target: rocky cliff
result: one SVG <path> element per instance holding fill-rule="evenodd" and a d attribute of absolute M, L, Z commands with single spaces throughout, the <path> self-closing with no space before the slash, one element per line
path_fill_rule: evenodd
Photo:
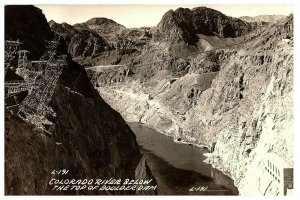
<path fill-rule="evenodd" d="M 215 150 L 212 154 L 208 154 L 207 162 L 213 163 L 215 167 L 232 177 L 241 194 L 276 194 L 276 184 L 266 175 L 263 169 L 270 154 L 275 153 L 283 160 L 293 166 L 293 132 L 292 128 L 293 120 L 293 15 L 274 24 L 261 24 L 260 28 L 252 30 L 248 24 L 240 21 L 235 22 L 246 29 L 233 31 L 232 39 L 213 36 L 203 32 L 199 33 L 199 40 L 196 45 L 185 44 L 181 42 L 173 44 L 163 37 L 161 41 L 152 39 L 132 61 L 108 66 L 95 66 L 87 69 L 88 74 L 91 78 L 92 82 L 104 99 L 114 108 L 119 111 L 126 120 L 140 122 L 161 132 L 174 137 L 174 139 L 208 147 L 215 146 Z M 185 15 L 189 16 L 198 10 L 179 9 L 178 11 L 170 11 L 166 13 L 158 27 L 178 27 L 179 22 Z M 189 41 L 194 41 L 194 35 L 195 27 L 184 25 L 186 31 L 178 31 Z M 218 26 L 214 24 L 214 33 Z M 208 17 L 207 21 L 215 21 Z M 170 31 L 165 35 L 172 35 Z M 221 15 L 216 12 L 212 15 Z"/>
<path fill-rule="evenodd" d="M 293 168 L 293 64 L 293 17 L 289 16 L 286 20 L 275 25 L 271 25 L 255 36 L 250 43 L 255 43 L 260 42 L 260 45 L 248 46 L 247 50 L 248 54 L 238 58 L 238 64 L 243 67 L 237 73 L 236 80 L 240 79 L 238 88 L 229 90 L 234 91 L 240 91 L 241 100 L 227 111 L 238 118 L 231 117 L 231 121 L 226 120 L 226 114 L 215 113 L 220 116 L 218 124 L 226 125 L 226 129 L 222 128 L 217 132 L 222 133 L 218 136 L 216 150 L 212 155 L 213 159 L 211 161 L 224 171 L 227 171 L 234 179 L 237 186 L 242 194 L 255 194 L 276 195 L 282 190 L 279 186 L 279 191 L 275 182 L 267 173 L 265 168 L 267 161 L 273 153 L 279 156 L 276 165 L 283 167 L 280 163 L 286 162 Z M 253 52 L 253 46 L 256 52 L 254 57 L 248 52 Z M 226 85 L 221 91 L 226 90 Z M 232 68 L 228 69 L 232 74 Z M 255 57 L 259 53 L 260 57 Z M 271 48 L 269 43 L 272 43 Z"/>
<path fill-rule="evenodd" d="M 68 178 L 82 179 L 89 178 L 99 179 L 120 178 L 142 178 L 150 175 L 145 163 L 136 170 L 141 158 L 135 136 L 120 114 L 111 108 L 99 95 L 90 82 L 84 68 L 72 60 L 69 54 L 67 60 L 67 65 L 64 69 L 56 86 L 50 105 L 54 112 L 53 116 L 46 116 L 48 122 L 45 126 L 45 130 L 39 128 L 29 121 L 24 121 L 18 117 L 13 109 L 7 109 L 5 115 L 5 195 L 39 195 L 62 194 L 135 194 L 135 191 L 90 191 L 86 190 L 76 191 L 54 191 L 48 183 L 53 178 L 63 179 Z M 41 10 L 33 6 L 5 6 L 5 38 L 14 40 L 19 39 L 23 42 L 22 48 L 31 51 L 31 58 L 39 58 L 45 50 L 43 41 L 55 38 Z M 65 176 L 51 174 L 52 170 L 68 169 L 69 173 Z M 67 53 L 67 46 L 61 38 L 58 53 Z M 142 173 L 143 177 L 135 176 Z"/>
<path fill-rule="evenodd" d="M 105 40 L 100 36 L 96 33 L 90 30 L 85 24 L 74 26 L 74 27 L 66 23 L 58 24 L 54 21 L 50 21 L 49 23 L 52 29 L 55 29 L 56 34 L 58 34 L 62 36 L 67 43 L 68 45 L 68 50 L 70 54 L 74 57 L 86 57 L 90 56 L 92 57 L 104 51 L 105 50 L 109 49 L 109 46 Z M 69 34 L 64 34 L 67 32 Z"/>
<path fill-rule="evenodd" d="M 16 6 L 6 6 L 5 9 L 5 40 L 9 40 L 21 38 L 23 39 L 23 47 L 27 49 L 27 48 L 31 50 L 31 54 L 29 54 L 29 58 L 36 59 L 40 58 L 46 49 L 44 41 L 47 40 L 53 39 L 54 35 L 51 31 L 46 19 L 43 14 L 41 10 L 36 8 L 32 6 L 28 6 L 20 13 L 20 7 Z"/>
<path fill-rule="evenodd" d="M 231 38 L 243 35 L 253 30 L 256 25 L 255 23 L 248 23 L 236 18 L 229 17 L 220 12 L 216 10 L 205 7 L 196 7 L 191 10 L 187 8 L 179 8 L 174 11 L 172 10 L 168 11 L 162 18 L 162 19 L 158 25 L 156 34 L 172 42 L 182 41 L 189 44 L 195 44 L 199 39 L 197 34 L 201 34 L 209 36 L 213 36 L 216 35 L 220 37 Z"/>

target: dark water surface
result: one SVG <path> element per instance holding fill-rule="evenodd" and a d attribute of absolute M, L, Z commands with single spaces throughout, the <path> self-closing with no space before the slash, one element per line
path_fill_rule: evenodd
<path fill-rule="evenodd" d="M 172 138 L 157 132 L 138 123 L 128 123 L 137 138 L 141 153 L 146 157 L 146 160 L 158 184 L 158 188 L 157 190 L 159 195 L 184 195 L 188 194 L 193 195 L 237 195 L 238 191 L 230 178 L 212 167 L 211 165 L 203 163 L 204 158 L 203 153 L 207 153 L 207 149 L 182 144 L 174 143 Z M 208 186 L 207 191 L 188 191 L 192 188 L 205 187 Z"/>

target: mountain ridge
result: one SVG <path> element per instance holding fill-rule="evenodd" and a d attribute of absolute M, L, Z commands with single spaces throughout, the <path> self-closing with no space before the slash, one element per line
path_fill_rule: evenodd
<path fill-rule="evenodd" d="M 95 66 L 101 64 L 117 64 L 121 63 L 130 65 L 131 62 L 140 62 L 134 60 L 147 53 L 142 49 L 149 49 L 149 51 L 154 52 L 158 43 L 163 44 L 169 49 L 179 49 L 174 46 L 181 46 L 183 52 L 191 52 L 187 54 L 193 55 L 212 49 L 218 48 L 218 46 L 229 43 L 238 42 L 234 39 L 242 36 L 258 27 L 262 26 L 261 24 L 245 22 L 239 19 L 227 16 L 216 10 L 204 7 L 199 7 L 192 9 L 179 8 L 175 10 L 170 10 L 164 14 L 158 25 L 153 27 L 133 28 L 126 28 L 113 21 L 107 26 L 101 21 L 100 26 L 96 25 L 87 25 L 86 22 L 74 25 L 73 28 L 77 30 L 80 36 L 82 31 L 88 34 L 96 34 L 103 39 L 92 42 L 88 42 L 78 39 L 68 43 L 69 51 L 73 57 L 78 58 L 77 61 L 86 66 Z M 57 24 L 54 26 L 52 22 L 50 26 L 53 31 L 65 38 L 70 38 L 74 31 L 63 30 L 62 28 L 63 24 Z M 95 51 L 82 52 L 82 48 L 95 49 L 95 45 L 97 47 Z M 141 62 L 148 61 L 141 57 Z M 177 58 L 177 53 L 171 56 Z M 215 37 L 213 40 L 214 46 L 210 40 Z M 90 19 L 95 22 L 97 18 Z M 78 52 L 73 50 L 78 48 Z M 90 59 L 81 59 L 87 57 Z"/>

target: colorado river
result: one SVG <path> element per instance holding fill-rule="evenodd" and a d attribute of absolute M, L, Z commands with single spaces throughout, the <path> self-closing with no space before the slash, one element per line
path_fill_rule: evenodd
<path fill-rule="evenodd" d="M 145 156 L 147 162 L 154 176 L 157 181 L 158 187 L 157 191 L 159 195 L 183 195 L 187 194 L 194 195 L 237 195 L 238 191 L 230 178 L 212 167 L 211 165 L 203 163 L 204 158 L 203 153 L 207 153 L 207 149 L 181 144 L 175 143 L 171 137 L 161 134 L 154 130 L 137 123 L 128 123 L 131 128 L 136 135 L 138 144 L 139 144 L 141 153 Z M 206 187 L 208 188 L 204 191 L 192 191 L 198 189 L 200 190 Z"/>

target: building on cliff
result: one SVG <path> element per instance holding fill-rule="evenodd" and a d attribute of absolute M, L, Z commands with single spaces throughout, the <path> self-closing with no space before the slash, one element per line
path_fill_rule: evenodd
<path fill-rule="evenodd" d="M 293 189 L 293 168 L 291 164 L 287 162 L 275 153 L 268 153 L 267 158 L 265 164 L 265 170 L 269 175 L 268 180 L 269 178 L 271 182 L 277 186 L 279 195 L 287 195 L 291 193 Z"/>

